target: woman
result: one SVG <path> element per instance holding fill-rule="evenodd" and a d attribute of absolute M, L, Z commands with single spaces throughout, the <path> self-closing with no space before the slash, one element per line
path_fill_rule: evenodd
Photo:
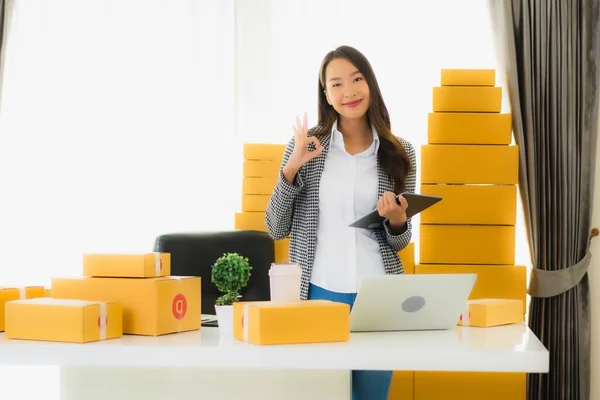
<path fill-rule="evenodd" d="M 318 125 L 308 130 L 306 113 L 302 123 L 296 118 L 295 134 L 286 147 L 278 180 L 267 207 L 265 222 L 270 236 L 277 240 L 290 236 L 289 260 L 302 266 L 301 299 L 325 299 L 347 303 L 352 307 L 363 277 L 376 274 L 402 274 L 403 268 L 397 252 L 407 246 L 411 239 L 411 222 L 406 215 L 407 201 L 399 193 L 415 191 L 416 163 L 414 148 L 410 143 L 393 135 L 390 126 L 390 119 L 375 76 L 368 60 L 354 48 L 342 46 L 326 55 L 320 67 L 318 91 Z M 386 400 L 391 378 L 391 371 L 352 371 L 353 399 Z M 381 229 L 359 229 L 348 227 L 351 223 L 376 208 L 385 221 Z"/>

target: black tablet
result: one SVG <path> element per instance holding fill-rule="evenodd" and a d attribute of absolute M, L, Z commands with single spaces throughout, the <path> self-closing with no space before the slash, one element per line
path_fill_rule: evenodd
<path fill-rule="evenodd" d="M 409 193 L 402 193 L 402 196 L 407 200 L 408 206 L 406 211 L 407 217 L 408 219 L 430 207 L 442 200 L 442 197 Z M 376 209 L 352 223 L 350 227 L 369 229 L 373 229 L 381 227 L 385 219 L 379 215 L 377 209 Z"/>

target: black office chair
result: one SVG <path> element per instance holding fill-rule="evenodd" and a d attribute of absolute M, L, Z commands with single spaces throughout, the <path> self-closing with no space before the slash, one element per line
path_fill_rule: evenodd
<path fill-rule="evenodd" d="M 253 267 L 248 284 L 241 292 L 242 300 L 251 301 L 270 301 L 270 287 L 268 271 L 274 260 L 274 240 L 264 232 L 240 230 L 232 231 L 164 234 L 156 238 L 153 251 L 162 252 L 167 252 L 171 254 L 171 276 L 201 276 L 201 314 L 215 314 L 214 304 L 216 300 L 221 294 L 211 280 L 211 267 L 219 257 L 228 252 L 234 252 L 249 258 L 249 264 Z"/>

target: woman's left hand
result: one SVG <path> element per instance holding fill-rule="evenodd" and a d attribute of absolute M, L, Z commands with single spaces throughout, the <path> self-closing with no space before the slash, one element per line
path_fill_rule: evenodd
<path fill-rule="evenodd" d="M 406 223 L 407 219 L 406 210 L 408 206 L 407 200 L 401 195 L 398 196 L 399 204 L 396 200 L 396 195 L 392 192 L 385 192 L 379 199 L 377 203 L 377 210 L 379 215 L 389 220 L 390 225 L 394 228 L 400 228 Z"/>

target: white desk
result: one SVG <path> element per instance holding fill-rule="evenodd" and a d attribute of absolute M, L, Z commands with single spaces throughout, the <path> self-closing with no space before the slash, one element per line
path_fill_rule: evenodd
<path fill-rule="evenodd" d="M 515 372 L 546 373 L 549 367 L 549 352 L 525 325 L 511 325 L 497 328 L 457 328 L 447 331 L 372 333 L 352 333 L 350 342 L 323 344 L 272 346 L 259 346 L 219 337 L 218 328 L 204 328 L 200 331 L 156 337 L 125 336 L 121 339 L 85 344 L 69 344 L 7 340 L 0 334 L 0 364 L 21 365 L 62 365 L 62 400 L 128 399 L 141 398 L 145 400 L 176 398 L 180 400 L 197 399 L 199 395 L 210 395 L 211 399 L 329 399 L 350 399 L 350 369 Z"/>

